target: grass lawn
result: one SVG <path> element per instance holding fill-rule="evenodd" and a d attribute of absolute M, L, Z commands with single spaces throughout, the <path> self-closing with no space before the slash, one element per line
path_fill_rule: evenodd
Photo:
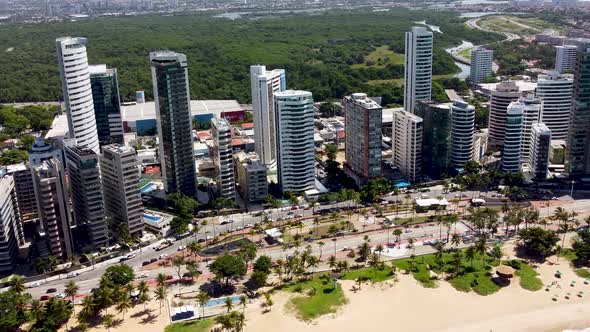
<path fill-rule="evenodd" d="M 410 225 L 424 222 L 428 220 L 428 216 L 420 216 L 411 218 L 410 217 L 406 218 L 399 218 L 396 220 L 395 221 L 395 225 L 405 225 L 403 224 Z"/>
<path fill-rule="evenodd" d="M 578 268 L 580 269 L 575 269 L 574 271 L 578 277 L 585 278 L 590 278 L 590 270 L 588 269 L 582 268 Z"/>
<path fill-rule="evenodd" d="M 355 68 L 362 68 L 367 67 L 380 68 L 384 68 L 387 64 L 400 65 L 404 64 L 404 55 L 391 51 L 387 45 L 377 47 L 377 48 L 364 57 L 363 63 L 358 64 L 354 64 L 350 67 Z M 372 64 L 369 66 L 370 62 Z"/>
<path fill-rule="evenodd" d="M 457 53 L 459 54 L 457 55 L 461 56 L 466 59 L 469 60 L 471 59 L 471 48 L 465 48 L 467 49 L 463 49 Z"/>
<path fill-rule="evenodd" d="M 504 262 L 503 264 L 513 266 L 516 270 L 516 274 L 520 279 L 519 283 L 522 288 L 531 291 L 537 291 L 543 289 L 543 284 L 541 280 L 536 276 L 540 275 L 531 267 L 527 264 L 521 261 L 513 260 L 508 262 Z"/>
<path fill-rule="evenodd" d="M 559 254 L 559 256 L 571 262 L 575 261 L 577 258 L 577 257 L 574 251 L 570 248 L 565 248 L 567 249 L 563 249 Z"/>
<path fill-rule="evenodd" d="M 207 319 L 202 319 L 188 322 L 174 323 L 169 325 L 165 328 L 165 332 L 208 332 L 211 328 L 213 326 L 214 320 L 205 318 Z"/>
<path fill-rule="evenodd" d="M 430 272 L 427 267 L 428 262 L 434 262 L 434 255 L 429 255 L 421 256 L 415 258 L 415 269 L 411 272 L 415 279 L 423 286 L 427 288 L 435 288 L 439 286 L 436 281 L 431 278 Z M 410 271 L 411 260 L 409 257 L 404 259 L 398 260 L 394 263 L 400 270 Z"/>
<path fill-rule="evenodd" d="M 354 270 L 347 272 L 341 276 L 341 279 L 346 280 L 355 280 L 360 277 L 364 277 L 368 278 L 372 282 L 382 282 L 391 279 L 395 276 L 392 272 L 390 267 L 385 266 L 383 269 L 374 268 L 374 267 L 365 268 Z"/>
<path fill-rule="evenodd" d="M 519 21 L 513 17 L 509 16 L 490 16 L 483 18 L 479 21 L 483 27 L 497 31 L 514 33 L 522 35 L 526 35 L 533 34 L 543 29 L 537 29 L 533 24 L 529 24 L 525 21 Z M 528 28 L 520 24 L 528 25 L 531 28 Z"/>
<path fill-rule="evenodd" d="M 484 272 L 477 272 L 467 273 L 455 278 L 453 278 L 449 281 L 452 286 L 459 291 L 468 292 L 472 290 L 476 293 L 483 296 L 492 294 L 498 291 L 500 287 L 492 281 L 490 272 L 486 271 Z"/>
<path fill-rule="evenodd" d="M 301 282 L 286 286 L 284 289 L 291 292 L 301 293 L 301 296 L 297 296 L 291 299 L 288 304 L 288 308 L 296 314 L 297 318 L 306 321 L 311 321 L 323 315 L 337 312 L 338 308 L 348 302 L 339 283 L 334 290 L 331 276 L 327 274 L 327 277 L 323 276 L 314 277 L 312 280 Z"/>

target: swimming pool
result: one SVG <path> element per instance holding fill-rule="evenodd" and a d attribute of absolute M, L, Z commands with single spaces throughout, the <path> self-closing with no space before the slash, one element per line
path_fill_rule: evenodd
<path fill-rule="evenodd" d="M 213 299 L 207 302 L 205 306 L 206 307 L 211 307 L 215 306 L 224 305 L 226 300 L 226 298 L 216 298 L 218 299 Z M 233 304 L 239 303 L 240 299 L 240 296 L 235 295 L 230 297 L 232 301 Z"/>
<path fill-rule="evenodd" d="M 144 213 L 143 217 L 145 220 L 153 222 L 156 222 L 160 221 L 161 217 L 161 216 L 145 214 Z"/>
<path fill-rule="evenodd" d="M 157 184 L 151 182 L 147 184 L 140 189 L 140 192 L 144 194 L 155 190 L 156 188 L 157 190 Z"/>

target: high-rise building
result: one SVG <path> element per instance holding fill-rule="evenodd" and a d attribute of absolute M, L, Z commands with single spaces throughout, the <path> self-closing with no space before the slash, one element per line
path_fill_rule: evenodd
<path fill-rule="evenodd" d="M 52 158 L 56 158 L 62 162 L 64 161 L 63 155 L 63 151 L 59 148 L 51 144 L 46 141 L 41 137 L 36 137 L 35 141 L 30 150 L 28 154 L 29 166 L 32 170 L 33 165 L 42 163 L 43 161 L 48 160 Z"/>
<path fill-rule="evenodd" d="M 16 234 L 19 245 L 24 245 L 26 241 L 25 236 L 31 237 L 34 223 L 38 218 L 38 214 L 31 170 L 27 164 L 21 163 L 22 164 L 17 164 L 5 166 L 0 170 L 0 176 L 8 175 L 13 177 L 15 195 L 16 199 L 14 208 L 17 216 L 17 232 Z M 31 231 L 25 234 L 25 228 Z"/>
<path fill-rule="evenodd" d="M 440 178 L 442 173 L 446 172 L 450 164 L 450 149 L 451 127 L 451 103 L 437 103 L 433 101 L 421 101 L 416 104 L 416 115 L 422 118 L 423 122 L 422 159 L 423 170 L 430 178 Z"/>
<path fill-rule="evenodd" d="M 433 39 L 433 33 L 429 31 L 424 27 L 412 27 L 411 31 L 405 33 L 405 65 L 404 88 L 404 109 L 410 113 L 414 113 L 414 108 L 417 101 L 431 99 L 432 77 Z"/>
<path fill-rule="evenodd" d="M 98 137 L 100 145 L 112 143 L 123 143 L 123 129 L 122 125 L 118 78 L 117 70 L 113 68 L 108 68 L 105 64 L 89 66 L 94 108 Z"/>
<path fill-rule="evenodd" d="M 517 99 L 519 100 L 508 105 L 508 109 L 515 108 L 519 108 L 522 115 L 522 122 L 521 135 L 522 137 L 520 145 L 521 149 L 521 161 L 529 160 L 531 149 L 531 133 L 533 124 L 540 121 L 540 115 L 543 111 L 543 102 L 539 99 L 530 94 Z"/>
<path fill-rule="evenodd" d="M 472 84 L 477 84 L 481 82 L 486 78 L 492 75 L 493 55 L 493 50 L 492 50 L 479 47 L 472 49 L 471 54 L 470 80 Z"/>
<path fill-rule="evenodd" d="M 411 182 L 415 182 L 420 177 L 422 170 L 422 149 L 423 127 L 422 118 L 409 112 L 402 110 L 394 110 L 392 122 L 392 145 L 393 165 L 397 167 L 402 174 Z"/>
<path fill-rule="evenodd" d="M 566 171 L 572 176 L 577 176 L 586 174 L 590 174 L 590 48 L 577 54 L 576 61 L 573 103 L 567 142 Z"/>
<path fill-rule="evenodd" d="M 473 151 L 473 160 L 478 162 L 484 158 L 487 151 L 488 133 L 487 128 L 474 132 Z"/>
<path fill-rule="evenodd" d="M 72 202 L 74 223 L 79 227 L 86 227 L 91 243 L 96 247 L 107 244 L 108 240 L 108 226 L 105 218 L 104 201 L 101 183 L 100 166 L 99 155 L 90 149 L 77 146 L 72 146 L 65 149 L 68 177 Z"/>
<path fill-rule="evenodd" d="M 451 150 L 450 165 L 456 168 L 463 168 L 466 162 L 473 159 L 473 144 L 475 125 L 475 107 L 463 101 L 456 100 L 452 102 L 451 111 Z"/>
<path fill-rule="evenodd" d="M 102 185 L 104 196 L 105 215 L 112 220 L 114 224 L 119 225 L 123 224 L 127 226 L 130 235 L 134 237 L 138 237 L 142 235 L 144 229 L 144 225 L 142 217 L 143 208 L 140 190 L 140 164 L 135 151 L 133 148 L 118 144 L 110 144 L 102 147 L 102 156 L 100 160 L 102 180 Z"/>
<path fill-rule="evenodd" d="M 543 102 L 543 107 L 540 121 L 546 124 L 552 132 L 553 139 L 567 139 L 567 135 L 570 121 L 570 116 L 572 105 L 573 89 L 574 77 L 570 74 L 558 75 L 554 73 L 549 75 L 539 75 L 537 81 L 537 87 L 535 93 L 536 97 L 540 98 Z"/>
<path fill-rule="evenodd" d="M 504 143 L 504 147 L 502 155 L 502 170 L 506 172 L 520 172 L 522 151 L 521 149 L 523 134 L 522 135 L 523 123 L 523 111 L 524 107 L 518 103 L 511 103 L 507 110 L 506 117 Z"/>
<path fill-rule="evenodd" d="M 488 144 L 490 150 L 497 150 L 502 148 L 504 141 L 504 136 L 506 116 L 507 108 L 510 103 L 517 100 L 522 95 L 519 88 L 514 81 L 506 81 L 497 84 L 494 90 L 490 91 L 489 125 L 488 124 L 489 132 Z"/>
<path fill-rule="evenodd" d="M 86 48 L 86 38 L 74 37 L 63 37 L 56 39 L 56 43 L 64 104 L 67 115 L 70 137 L 75 138 L 79 146 L 86 147 L 92 149 L 95 153 L 99 154 L 99 144 L 97 131 L 89 69 Z"/>
<path fill-rule="evenodd" d="M 551 145 L 551 130 L 543 123 L 536 123 L 532 125 L 531 138 L 532 143 L 531 148 L 531 152 L 529 160 L 530 169 L 535 179 L 547 179 Z"/>
<path fill-rule="evenodd" d="M 574 70 L 576 60 L 577 48 L 575 45 L 563 45 L 561 46 L 555 46 L 556 53 L 555 66 L 555 71 L 560 74 L 566 73 Z"/>
<path fill-rule="evenodd" d="M 162 176 L 166 193 L 173 193 L 177 192 L 192 197 L 196 195 L 196 175 L 193 150 L 193 138 L 188 75 L 187 66 L 187 60 L 184 54 L 168 51 L 150 52 L 153 87 L 156 106 L 157 126 Z"/>
<path fill-rule="evenodd" d="M 232 139 L 232 130 L 228 121 L 222 118 L 211 118 L 211 132 L 213 139 L 213 148 L 212 159 L 216 169 L 216 178 L 218 193 L 221 197 L 235 201 L 236 197 L 235 192 L 235 181 L 233 160 L 231 143 Z"/>
<path fill-rule="evenodd" d="M 382 148 L 381 144 L 382 138 L 382 107 L 363 93 L 356 93 L 351 96 L 344 97 L 342 102 L 345 115 L 345 160 L 345 169 L 356 181 L 359 184 L 365 183 L 370 178 L 381 176 L 382 152 Z"/>
<path fill-rule="evenodd" d="M 0 178 L 0 273 L 5 274 L 9 274 L 15 266 L 15 261 L 18 251 L 18 219 L 16 205 L 16 197 L 14 180 L 11 175 L 2 175 Z"/>
<path fill-rule="evenodd" d="M 310 91 L 287 90 L 275 93 L 274 97 L 277 141 L 277 167 L 278 183 L 283 193 L 288 192 L 297 193 L 315 189 L 315 161 L 313 97 Z"/>
<path fill-rule="evenodd" d="M 264 201 L 268 194 L 267 169 L 255 152 L 246 153 L 242 151 L 234 154 L 234 159 L 236 174 L 236 181 L 238 190 L 244 202 L 248 203 Z"/>
<path fill-rule="evenodd" d="M 251 88 L 252 106 L 252 111 L 254 126 L 255 151 L 266 166 L 271 168 L 276 165 L 276 135 L 275 131 L 276 127 L 275 121 L 274 102 L 273 97 L 275 93 L 286 90 L 286 86 L 285 71 L 282 69 L 266 70 L 266 66 L 260 65 L 252 65 L 250 68 Z"/>
<path fill-rule="evenodd" d="M 33 166 L 33 176 L 38 209 L 42 228 L 41 231 L 41 237 L 47 241 L 49 248 L 49 254 L 61 259 L 65 259 L 71 256 L 73 251 L 73 243 L 71 235 L 71 218 L 68 203 L 68 198 L 66 185 L 65 174 L 62 163 L 56 158 L 51 158 Z"/>

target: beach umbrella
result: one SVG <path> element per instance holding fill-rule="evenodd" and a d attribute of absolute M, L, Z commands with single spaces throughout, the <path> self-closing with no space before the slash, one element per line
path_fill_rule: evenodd
<path fill-rule="evenodd" d="M 514 268 L 511 267 L 506 265 L 501 265 L 496 268 L 496 273 L 499 277 L 504 278 L 511 278 L 513 277 L 515 272 Z"/>

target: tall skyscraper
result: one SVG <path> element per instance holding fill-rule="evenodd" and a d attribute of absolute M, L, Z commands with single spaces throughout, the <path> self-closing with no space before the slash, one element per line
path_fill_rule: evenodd
<path fill-rule="evenodd" d="M 277 146 L 277 160 L 278 182 L 283 193 L 288 192 L 299 193 L 315 188 L 315 167 L 314 124 L 313 98 L 311 92 L 305 91 L 287 90 L 275 93 L 274 97 L 276 122 Z"/>
<path fill-rule="evenodd" d="M 235 188 L 235 181 L 233 159 L 231 143 L 232 139 L 231 131 L 231 127 L 228 121 L 222 118 L 213 118 L 211 121 L 211 132 L 213 139 L 213 149 L 212 160 L 215 165 L 217 178 L 216 179 L 218 191 L 220 196 L 230 200 L 235 201 L 236 197 Z"/>
<path fill-rule="evenodd" d="M 69 132 L 70 137 L 75 138 L 79 146 L 89 148 L 98 154 L 100 151 L 97 131 L 89 69 L 86 48 L 86 38 L 74 37 L 64 37 L 56 39 L 56 42 L 63 97 L 68 120 Z"/>
<path fill-rule="evenodd" d="M 405 37 L 405 66 L 404 89 L 404 109 L 410 113 L 414 113 L 414 108 L 417 101 L 426 100 L 431 100 L 432 76 L 433 40 L 433 33 L 429 31 L 424 27 L 413 27 L 411 32 L 406 32 Z"/>
<path fill-rule="evenodd" d="M 281 69 L 276 69 L 269 71 L 262 65 L 253 65 L 250 67 L 251 89 L 254 129 L 255 150 L 264 164 L 268 167 L 273 168 L 276 164 L 276 129 L 273 97 L 277 92 L 286 90 L 285 70 Z"/>
<path fill-rule="evenodd" d="M 9 274 L 15 266 L 15 261 L 18 251 L 18 220 L 16 204 L 16 197 L 14 180 L 11 175 L 2 175 L 0 178 L 0 273 L 5 274 Z"/>
<path fill-rule="evenodd" d="M 140 190 L 140 164 L 134 149 L 120 144 L 110 144 L 102 147 L 101 168 L 103 194 L 104 192 L 105 214 L 107 217 L 112 219 L 115 224 L 125 224 L 129 230 L 129 234 L 134 237 L 138 237 L 142 235 L 144 228 L 142 216 L 143 208 Z"/>
<path fill-rule="evenodd" d="M 450 163 L 450 149 L 451 127 L 451 103 L 437 103 L 433 101 L 421 101 L 416 104 L 416 115 L 423 119 L 422 163 L 424 172 L 432 178 L 440 178 L 443 172 L 446 172 Z"/>
<path fill-rule="evenodd" d="M 531 145 L 531 153 L 529 159 L 530 168 L 534 178 L 537 179 L 547 179 L 551 142 L 551 130 L 543 123 L 535 123 L 532 128 L 531 137 L 532 144 Z"/>
<path fill-rule="evenodd" d="M 489 138 L 488 142 L 490 150 L 497 150 L 502 148 L 504 141 L 504 136 L 506 116 L 507 108 L 510 103 L 517 100 L 522 95 L 519 88 L 514 81 L 505 81 L 496 85 L 495 89 L 491 91 L 489 118 Z"/>
<path fill-rule="evenodd" d="M 27 164 L 22 163 L 20 164 L 8 165 L 0 169 L 0 176 L 4 175 L 8 175 L 13 177 L 16 200 L 14 208 L 17 215 L 17 232 L 16 234 L 19 245 L 24 245 L 26 241 L 25 236 L 25 228 L 31 232 L 27 232 L 27 234 L 30 238 L 34 226 L 34 222 L 38 219 L 38 214 L 35 194 L 31 170 Z"/>
<path fill-rule="evenodd" d="M 382 150 L 381 142 L 382 116 L 382 107 L 362 93 L 356 93 L 351 96 L 347 96 L 342 99 L 345 116 L 345 129 L 346 133 L 345 156 L 346 161 L 345 165 L 345 169 L 349 171 L 358 184 L 362 184 L 370 178 L 381 176 Z"/>
<path fill-rule="evenodd" d="M 567 142 L 566 170 L 570 175 L 575 176 L 590 174 L 590 48 L 577 54 L 576 66 L 574 75 L 575 79 L 574 88 L 574 97 Z"/>
<path fill-rule="evenodd" d="M 475 112 L 475 107 L 463 101 L 455 100 L 451 107 L 451 153 L 450 164 L 456 168 L 463 168 L 466 162 L 473 158 L 473 147 Z"/>
<path fill-rule="evenodd" d="M 123 143 L 123 129 L 122 125 L 118 78 L 117 70 L 113 68 L 107 68 L 105 64 L 89 66 L 90 75 L 97 129 L 98 138 L 101 145 L 112 143 Z"/>
<path fill-rule="evenodd" d="M 506 118 L 504 142 L 504 147 L 502 155 L 502 170 L 506 172 L 520 172 L 522 150 L 521 150 L 523 134 L 523 112 L 524 106 L 519 103 L 511 103 L 507 109 Z"/>
<path fill-rule="evenodd" d="M 38 209 L 42 228 L 42 237 L 46 240 L 49 247 L 49 254 L 61 259 L 66 259 L 72 255 L 73 249 L 73 243 L 70 230 L 71 222 L 70 209 L 69 211 L 65 174 L 62 163 L 57 158 L 51 158 L 33 166 L 33 176 Z"/>
<path fill-rule="evenodd" d="M 531 151 L 531 133 L 533 124 L 539 122 L 541 112 L 543 111 L 543 103 L 540 99 L 536 98 L 532 95 L 526 95 L 518 99 L 518 101 L 510 103 L 508 107 L 508 111 L 512 108 L 519 108 L 522 115 L 521 136 L 522 137 L 520 145 L 521 152 L 521 156 L 520 158 L 523 162 L 529 159 Z M 506 143 L 506 136 L 505 141 Z"/>
<path fill-rule="evenodd" d="M 481 47 L 472 49 L 471 54 L 470 80 L 472 84 L 477 84 L 481 82 L 486 78 L 492 75 L 493 54 L 493 50 L 486 49 Z"/>
<path fill-rule="evenodd" d="M 195 196 L 196 190 L 196 175 L 193 151 L 193 140 L 187 60 L 184 54 L 168 51 L 150 52 L 153 87 L 156 107 L 158 138 L 162 175 L 165 189 L 167 193 L 181 193 L 191 197 Z"/>
<path fill-rule="evenodd" d="M 99 156 L 91 149 L 74 146 L 65 149 L 67 167 L 73 210 L 73 220 L 78 227 L 86 227 L 92 244 L 97 247 L 107 244 L 108 240 L 108 226 L 105 217 L 103 193 L 101 184 Z"/>
<path fill-rule="evenodd" d="M 392 150 L 393 158 L 392 162 L 409 181 L 414 182 L 420 177 L 422 170 L 422 151 L 423 123 L 422 118 L 409 112 L 402 110 L 396 110 L 393 112 L 392 127 Z"/>
<path fill-rule="evenodd" d="M 540 121 L 546 124 L 552 132 L 553 139 L 567 139 L 568 130 L 570 122 L 570 117 L 572 105 L 574 77 L 570 74 L 558 75 L 554 73 L 549 75 L 538 75 L 537 84 L 535 95 L 543 101 L 543 107 Z"/>
<path fill-rule="evenodd" d="M 576 62 L 577 46 L 573 45 L 565 45 L 561 46 L 555 46 L 556 53 L 555 66 L 555 71 L 560 74 L 568 72 L 573 71 Z"/>

